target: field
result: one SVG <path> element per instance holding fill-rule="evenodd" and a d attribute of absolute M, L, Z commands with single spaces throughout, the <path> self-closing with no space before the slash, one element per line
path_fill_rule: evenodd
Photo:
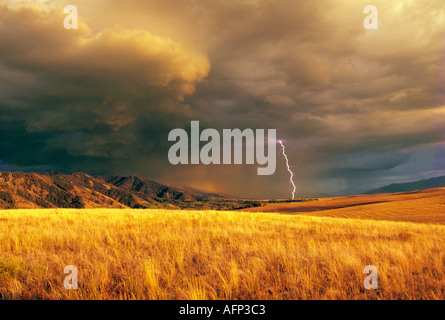
<path fill-rule="evenodd" d="M 440 224 L 416 223 L 400 221 L 384 221 L 327 217 L 272 213 L 117 209 L 40 209 L 36 210 L 0 210 L 0 299 L 445 299 L 445 226 Z M 64 269 L 68 264 L 78 267 L 78 290 L 68 290 L 63 287 Z M 378 268 L 378 290 L 365 290 L 363 283 L 366 276 L 362 271 L 369 264 Z"/>
<path fill-rule="evenodd" d="M 276 212 L 286 214 L 303 214 L 307 216 L 329 217 L 355 219 L 398 221 L 425 223 L 434 224 L 445 224 L 445 188 L 431 189 L 390 194 L 360 195 L 322 198 L 315 201 L 271 204 L 261 207 L 246 209 L 242 211 L 251 212 Z"/>

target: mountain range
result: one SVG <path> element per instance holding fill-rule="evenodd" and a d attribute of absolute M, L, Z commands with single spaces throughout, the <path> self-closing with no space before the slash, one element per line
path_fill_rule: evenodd
<path fill-rule="evenodd" d="M 365 193 L 367 194 L 390 193 L 401 192 L 406 192 L 434 188 L 445 187 L 445 176 L 442 176 L 434 178 L 426 179 L 405 183 L 400 183 L 392 184 L 376 189 L 375 189 Z"/>
<path fill-rule="evenodd" d="M 230 196 L 204 192 L 185 186 L 170 186 L 148 179 L 134 175 L 122 176 L 95 176 L 80 172 L 71 174 L 53 171 L 45 172 L 0 172 L 0 209 L 53 208 L 158 208 L 179 209 L 232 210 L 263 206 L 266 200 L 256 200 L 236 199 Z M 432 188 L 445 187 L 445 176 L 406 183 L 393 184 L 369 191 L 368 194 L 406 192 Z"/>
<path fill-rule="evenodd" d="M 181 209 L 238 209 L 256 205 L 255 201 L 232 199 L 216 194 L 202 192 L 191 188 L 167 186 L 158 182 L 133 175 L 127 176 L 95 176 L 84 173 L 67 174 L 55 171 L 47 172 L 0 172 L 0 209 L 39 208 L 158 208 Z"/>

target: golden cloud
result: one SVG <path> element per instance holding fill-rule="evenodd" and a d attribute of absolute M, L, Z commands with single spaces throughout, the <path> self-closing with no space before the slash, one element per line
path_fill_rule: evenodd
<path fill-rule="evenodd" d="M 117 28 L 107 29 L 92 35 L 89 27 L 83 20 L 79 21 L 79 30 L 66 30 L 63 25 L 64 17 L 63 11 L 44 9 L 39 6 L 8 6 L 1 3 L 0 8 L 0 58 L 2 63 L 32 72 L 40 72 L 57 74 L 66 78 L 114 79 L 126 83 L 123 87 L 134 86 L 139 88 L 150 87 L 164 88 L 179 99 L 194 92 L 195 85 L 206 77 L 210 68 L 210 62 L 206 55 L 177 43 L 168 38 L 156 36 L 146 31 Z"/>

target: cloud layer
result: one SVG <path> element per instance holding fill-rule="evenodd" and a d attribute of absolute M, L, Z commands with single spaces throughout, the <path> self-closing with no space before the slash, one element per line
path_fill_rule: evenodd
<path fill-rule="evenodd" d="M 255 166 L 204 166 L 173 167 L 167 162 L 168 132 L 175 128 L 187 128 L 191 120 L 200 120 L 203 126 L 217 128 L 274 128 L 286 144 L 300 194 L 361 192 L 389 182 L 415 179 L 442 172 L 439 149 L 443 140 L 444 111 L 443 88 L 438 80 L 444 74 L 442 49 L 445 31 L 445 11 L 441 0 L 430 1 L 425 5 L 418 1 L 373 1 L 379 10 L 379 30 L 369 31 L 363 28 L 365 1 L 347 0 L 335 1 L 247 0 L 232 2 L 223 1 L 141 0 L 122 1 L 112 0 L 94 2 L 81 0 L 76 2 L 81 16 L 79 30 L 64 30 L 63 25 L 65 1 L 47 1 L 45 7 L 0 4 L 0 115 L 1 128 L 0 156 L 6 164 L 21 168 L 46 168 L 99 173 L 135 173 L 173 183 L 189 184 L 199 188 L 256 197 L 285 197 L 290 191 L 285 168 L 279 164 L 275 176 L 256 177 Z"/>
<path fill-rule="evenodd" d="M 189 49 L 167 38 L 153 35 L 149 32 L 113 27 L 93 35 L 85 23 L 81 22 L 78 30 L 67 31 L 63 27 L 64 14 L 59 10 L 44 10 L 38 7 L 11 7 L 0 5 L 0 45 L 1 91 L 2 129 L 7 139 L 2 139 L 2 155 L 8 162 L 21 166 L 45 165 L 50 166 L 64 164 L 69 170 L 78 160 L 95 165 L 95 160 L 90 162 L 89 158 L 104 161 L 115 161 L 128 156 L 128 152 L 133 153 L 132 148 L 144 143 L 145 135 L 150 133 L 149 123 L 143 123 L 144 118 L 160 110 L 165 111 L 195 92 L 195 85 L 207 76 L 210 66 L 207 56 L 195 50 Z M 178 105 L 177 114 L 187 114 L 188 110 Z M 30 149 L 25 144 L 33 144 Z"/>

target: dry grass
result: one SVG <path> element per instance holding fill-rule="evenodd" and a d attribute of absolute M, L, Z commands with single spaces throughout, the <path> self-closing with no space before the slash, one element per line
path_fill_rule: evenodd
<path fill-rule="evenodd" d="M 0 211 L 0 297 L 4 299 L 320 299 L 445 299 L 445 226 L 409 223 L 282 215 L 269 213 L 172 211 L 161 210 L 101 209 L 74 210 L 53 209 Z M 363 286 L 363 267 L 374 264 L 379 270 L 379 289 L 367 291 Z M 79 290 L 66 290 L 63 286 L 65 265 L 75 265 L 79 271 Z"/>

